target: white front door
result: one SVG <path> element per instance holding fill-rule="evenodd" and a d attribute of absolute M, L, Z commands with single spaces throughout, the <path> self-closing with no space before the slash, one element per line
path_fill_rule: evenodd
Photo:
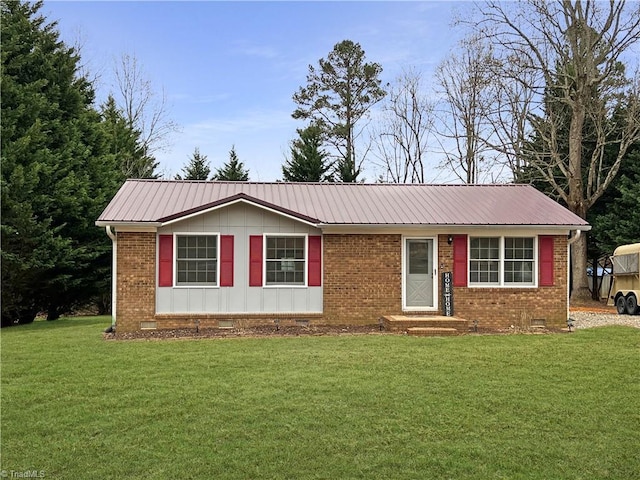
<path fill-rule="evenodd" d="M 434 288 L 435 284 L 434 279 L 435 268 L 434 261 L 434 240 L 430 238 L 405 238 L 405 247 L 404 284 L 404 307 L 408 309 L 430 309 L 434 307 Z"/>

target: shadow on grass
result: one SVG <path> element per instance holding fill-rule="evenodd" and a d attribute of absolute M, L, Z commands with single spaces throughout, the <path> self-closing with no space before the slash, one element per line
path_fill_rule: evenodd
<path fill-rule="evenodd" d="M 104 326 L 106 329 L 111 323 L 111 316 L 78 316 L 76 317 L 62 317 L 56 320 L 48 321 L 45 319 L 37 319 L 32 323 L 16 325 L 2 328 L 2 333 L 4 334 L 9 332 L 18 331 L 24 332 L 31 331 L 39 331 L 51 329 L 57 329 L 69 327 L 88 326 Z"/>

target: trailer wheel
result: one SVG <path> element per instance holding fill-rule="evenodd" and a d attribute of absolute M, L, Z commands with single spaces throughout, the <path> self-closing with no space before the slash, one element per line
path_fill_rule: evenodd
<path fill-rule="evenodd" d="M 627 307 L 626 303 L 627 303 L 625 298 L 623 295 L 619 295 L 616 300 L 616 306 L 617 312 L 619 315 L 623 315 L 627 313 Z"/>
<path fill-rule="evenodd" d="M 638 311 L 638 303 L 636 297 L 633 293 L 632 293 L 627 296 L 626 301 L 626 313 L 630 315 L 635 315 Z"/>

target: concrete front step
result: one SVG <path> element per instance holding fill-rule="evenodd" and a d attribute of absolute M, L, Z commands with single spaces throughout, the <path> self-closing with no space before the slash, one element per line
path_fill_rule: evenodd
<path fill-rule="evenodd" d="M 414 316 L 404 315 L 391 315 L 382 317 L 382 323 L 385 329 L 392 331 L 408 331 L 409 328 L 430 328 L 453 329 L 460 333 L 468 332 L 468 324 L 467 320 L 454 317 L 450 317 L 435 315 Z"/>
<path fill-rule="evenodd" d="M 460 333 L 456 328 L 436 327 L 411 327 L 407 329 L 407 334 L 414 336 L 454 336 Z"/>

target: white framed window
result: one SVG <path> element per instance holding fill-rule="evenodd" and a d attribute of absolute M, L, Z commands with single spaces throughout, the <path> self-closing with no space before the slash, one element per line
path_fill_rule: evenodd
<path fill-rule="evenodd" d="M 504 237 L 504 284 L 529 285 L 534 285 L 535 252 L 534 245 L 534 239 L 530 238 Z"/>
<path fill-rule="evenodd" d="M 469 244 L 469 285 L 474 286 L 486 286 L 531 287 L 536 285 L 537 279 L 536 272 L 536 237 L 470 237 Z"/>
<path fill-rule="evenodd" d="M 265 239 L 265 285 L 270 286 L 306 286 L 307 259 L 307 235 L 300 235 L 266 234 Z"/>
<path fill-rule="evenodd" d="M 470 240 L 469 265 L 469 282 L 494 285 L 499 285 L 500 281 L 500 237 L 472 237 Z"/>
<path fill-rule="evenodd" d="M 218 286 L 219 234 L 181 233 L 175 233 L 175 280 L 174 284 L 177 286 Z"/>

